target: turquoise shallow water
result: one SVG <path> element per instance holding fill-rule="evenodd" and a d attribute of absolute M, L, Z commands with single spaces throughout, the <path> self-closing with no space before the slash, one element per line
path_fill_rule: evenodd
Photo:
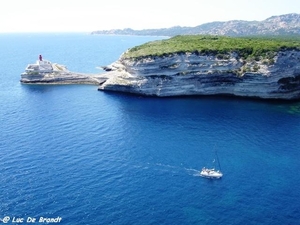
<path fill-rule="evenodd" d="M 8 216 L 11 224 L 13 217 L 27 218 L 52 217 L 62 217 L 60 224 L 270 224 L 299 224 L 300 192 L 299 160 L 300 156 L 300 103 L 269 102 L 220 97 L 176 98 L 150 98 L 114 93 L 98 92 L 96 86 L 63 85 L 51 86 L 23 85 L 19 83 L 20 73 L 41 54 L 48 60 L 67 65 L 71 71 L 94 73 L 101 71 L 95 67 L 109 64 L 116 60 L 123 51 L 138 44 L 160 38 L 150 37 L 108 36 L 93 36 L 85 34 L 1 34 L 0 39 L 1 55 L 0 112 L 0 172 L 0 220 Z M 203 166 L 210 165 L 217 149 L 224 175 L 221 180 L 209 180 L 199 177 L 199 172 Z"/>

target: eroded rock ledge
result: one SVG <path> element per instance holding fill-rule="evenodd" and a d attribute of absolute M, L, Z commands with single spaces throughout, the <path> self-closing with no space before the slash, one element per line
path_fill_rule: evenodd
<path fill-rule="evenodd" d="M 144 57 L 137 59 L 129 59 L 122 56 L 118 61 L 106 67 L 109 76 L 107 80 L 99 86 L 98 90 L 125 92 L 142 95 L 153 96 L 172 96 L 195 95 L 231 95 L 249 97 L 256 97 L 266 99 L 286 99 L 291 100 L 300 99 L 300 50 L 286 50 L 277 52 L 272 58 L 248 61 L 244 61 L 237 53 L 233 52 L 222 58 L 218 55 L 200 55 L 195 53 L 175 54 L 159 57 Z"/>
<path fill-rule="evenodd" d="M 21 74 L 20 82 L 26 84 L 88 84 L 99 85 L 107 80 L 106 74 L 88 74 L 72 72 L 67 69 L 66 66 L 55 63 L 51 63 L 51 62 L 47 60 L 43 60 L 40 54 L 39 59 L 35 64 L 30 64 L 26 67 L 25 72 Z"/>

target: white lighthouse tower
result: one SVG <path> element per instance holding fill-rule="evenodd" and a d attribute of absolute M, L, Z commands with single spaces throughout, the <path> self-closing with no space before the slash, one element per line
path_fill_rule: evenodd
<path fill-rule="evenodd" d="M 53 71 L 52 63 L 50 61 L 44 60 L 43 61 L 42 55 L 39 55 L 39 59 L 36 62 L 36 64 L 30 64 L 26 67 L 25 72 L 28 74 L 33 74 L 48 73 L 52 73 Z"/>

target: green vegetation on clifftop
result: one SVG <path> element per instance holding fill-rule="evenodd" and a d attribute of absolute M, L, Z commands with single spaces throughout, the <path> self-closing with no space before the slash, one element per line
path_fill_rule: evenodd
<path fill-rule="evenodd" d="M 122 56 L 125 58 L 138 58 L 152 56 L 161 56 L 173 54 L 187 53 L 185 52 L 200 54 L 214 54 L 225 58 L 227 53 L 233 52 L 237 52 L 240 57 L 247 58 L 265 57 L 274 56 L 273 54 L 281 50 L 296 49 L 300 50 L 300 38 L 296 37 L 278 37 L 274 38 L 270 37 L 240 37 L 238 38 L 222 36 L 198 35 L 180 35 L 168 39 L 150 42 L 132 48 Z"/>

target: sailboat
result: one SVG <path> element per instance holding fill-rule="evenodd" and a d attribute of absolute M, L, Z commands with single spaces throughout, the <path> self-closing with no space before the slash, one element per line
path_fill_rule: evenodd
<path fill-rule="evenodd" d="M 200 176 L 205 177 L 203 178 L 217 179 L 221 178 L 223 175 L 224 174 L 220 171 L 221 169 L 221 168 L 218 157 L 217 152 L 216 154 L 216 158 L 218 163 L 219 169 L 220 170 L 216 170 L 214 166 L 211 168 L 202 168 L 201 173 L 200 171 Z M 216 161 L 214 158 L 213 162 L 215 165 L 215 161 Z"/>

